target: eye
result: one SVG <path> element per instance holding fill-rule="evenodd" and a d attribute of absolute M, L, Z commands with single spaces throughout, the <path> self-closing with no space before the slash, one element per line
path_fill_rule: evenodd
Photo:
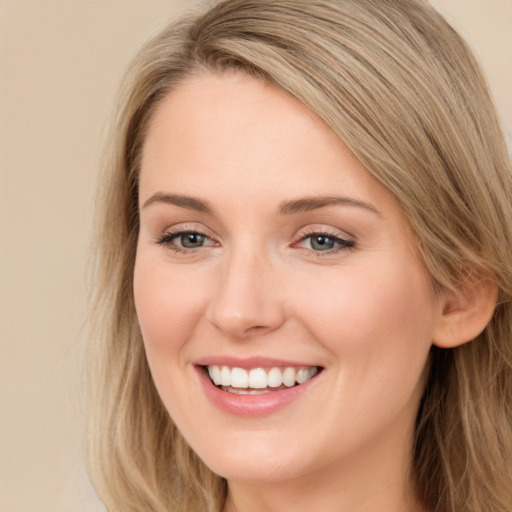
<path fill-rule="evenodd" d="M 186 233 L 179 234 L 173 239 L 178 242 L 185 248 L 195 248 L 203 246 L 206 238 L 203 234 L 195 232 L 190 232 Z"/>
<path fill-rule="evenodd" d="M 172 233 L 165 233 L 155 241 L 158 244 L 163 245 L 177 252 L 187 252 L 191 250 L 198 249 L 210 245 L 215 245 L 215 242 L 209 237 L 203 233 L 196 231 L 190 231 L 179 231 Z"/>
<path fill-rule="evenodd" d="M 309 243 L 312 249 L 320 251 L 332 250 L 336 246 L 337 242 L 335 238 L 331 236 L 322 234 L 318 235 L 309 236 Z"/>
<path fill-rule="evenodd" d="M 351 249 L 355 247 L 355 243 L 354 242 L 326 232 L 313 232 L 301 237 L 299 241 L 296 245 L 316 253 L 334 253 L 346 249 Z"/>

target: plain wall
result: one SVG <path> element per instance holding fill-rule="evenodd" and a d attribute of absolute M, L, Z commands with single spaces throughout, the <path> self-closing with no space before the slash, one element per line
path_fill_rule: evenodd
<path fill-rule="evenodd" d="M 102 132 L 124 69 L 142 41 L 168 18 L 197 1 L 87 0 L 35 1 L 13 0 L 0 2 L 0 346 L 0 512 L 77 512 L 102 510 L 94 500 L 81 463 L 80 430 L 79 362 L 76 349 L 85 317 L 85 269 L 95 178 Z M 436 0 L 432 2 L 469 41 L 487 73 L 510 140 L 512 129 L 512 0 Z"/>

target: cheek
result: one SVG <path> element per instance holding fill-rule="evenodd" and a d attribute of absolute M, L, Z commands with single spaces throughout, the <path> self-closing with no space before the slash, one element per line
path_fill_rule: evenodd
<path fill-rule="evenodd" d="M 191 278 L 187 273 L 175 269 L 171 270 L 168 265 L 156 263 L 142 253 L 137 259 L 134 271 L 134 296 L 137 315 L 149 360 L 154 356 L 166 352 L 179 350 L 184 342 L 191 336 L 203 311 L 205 293 L 203 288 L 198 285 L 204 281 Z"/>
<path fill-rule="evenodd" d="M 204 289 L 197 285 L 203 281 L 196 281 L 184 271 L 173 269 L 164 261 L 160 261 L 150 254 L 141 251 L 137 257 L 134 272 L 134 296 L 137 315 L 143 339 L 147 359 L 155 386 L 167 410 L 177 425 L 185 426 L 185 430 L 189 429 L 191 424 L 195 425 L 192 430 L 203 431 L 202 417 L 195 415 L 193 406 L 188 399 L 191 391 L 186 377 L 190 370 L 185 349 L 189 340 L 193 337 L 203 311 Z"/>
<path fill-rule="evenodd" d="M 309 291 L 315 290 L 314 298 L 304 290 L 300 297 L 301 302 L 309 308 L 303 319 L 308 330 L 331 354 L 333 396 L 337 397 L 338 406 L 331 405 L 330 423 L 334 425 L 344 425 L 347 439 L 358 440 L 372 435 L 386 426 L 403 422 L 402 429 L 407 430 L 415 416 L 424 386 L 425 369 L 431 344 L 432 331 L 435 319 L 435 310 L 428 280 L 423 272 L 390 261 L 380 272 L 359 267 L 355 273 L 345 272 L 336 281 L 324 282 L 320 279 L 305 284 Z"/>
<path fill-rule="evenodd" d="M 363 358 L 370 359 L 374 357 L 394 365 L 405 359 L 409 361 L 418 354 L 418 365 L 424 364 L 424 355 L 430 347 L 436 312 L 433 296 L 427 274 L 420 268 L 391 258 L 382 261 L 380 266 L 359 266 L 355 272 L 347 268 L 338 276 L 327 279 L 308 279 L 297 297 L 307 314 L 304 320 L 318 339 L 343 362 Z"/>

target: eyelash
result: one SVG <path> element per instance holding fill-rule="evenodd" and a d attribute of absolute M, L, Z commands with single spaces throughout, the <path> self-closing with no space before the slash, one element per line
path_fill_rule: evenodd
<path fill-rule="evenodd" d="M 325 251 L 320 251 L 312 249 L 304 248 L 308 253 L 319 258 L 335 254 L 345 250 L 354 250 L 356 246 L 355 242 L 353 241 L 342 238 L 338 235 L 325 230 L 313 230 L 301 236 L 298 241 L 293 243 L 292 246 L 296 246 L 302 242 L 315 237 L 322 237 L 330 239 L 337 245 L 333 248 Z"/>
<path fill-rule="evenodd" d="M 326 231 L 313 230 L 301 236 L 296 242 L 292 243 L 292 247 L 296 247 L 303 242 L 314 237 L 322 237 L 330 239 L 337 245 L 334 248 L 323 251 L 316 250 L 307 248 L 303 248 L 308 254 L 313 255 L 319 258 L 321 257 L 335 254 L 344 250 L 351 250 L 355 249 L 356 245 L 354 241 L 344 239 L 337 235 Z M 173 232 L 166 232 L 156 238 L 155 243 L 164 246 L 177 253 L 184 254 L 195 253 L 205 247 L 203 246 L 195 248 L 185 248 L 174 244 L 173 241 L 185 235 L 199 235 L 214 242 L 214 246 L 216 242 L 209 236 L 197 230 L 185 230 L 187 229 Z"/>
<path fill-rule="evenodd" d="M 181 254 L 187 254 L 191 253 L 196 252 L 205 246 L 201 246 L 197 248 L 187 248 L 179 246 L 174 244 L 173 241 L 185 235 L 200 235 L 206 239 L 213 240 L 209 236 L 197 230 L 188 229 L 172 232 L 168 232 L 164 233 L 156 239 L 156 243 L 174 251 Z"/>

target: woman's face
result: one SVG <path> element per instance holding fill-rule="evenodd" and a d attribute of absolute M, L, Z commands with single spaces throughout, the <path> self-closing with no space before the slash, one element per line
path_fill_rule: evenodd
<path fill-rule="evenodd" d="M 415 418 L 424 385 L 426 362 L 440 311 L 425 270 L 415 252 L 415 242 L 392 196 L 378 184 L 337 138 L 313 113 L 278 89 L 239 74 L 205 75 L 190 78 L 165 99 L 154 115 L 143 151 L 140 180 L 140 226 L 134 282 L 136 307 L 151 372 L 163 403 L 188 442 L 212 470 L 229 479 L 254 482 L 273 482 L 317 475 L 357 468 L 361 460 L 367 465 L 407 464 Z"/>

